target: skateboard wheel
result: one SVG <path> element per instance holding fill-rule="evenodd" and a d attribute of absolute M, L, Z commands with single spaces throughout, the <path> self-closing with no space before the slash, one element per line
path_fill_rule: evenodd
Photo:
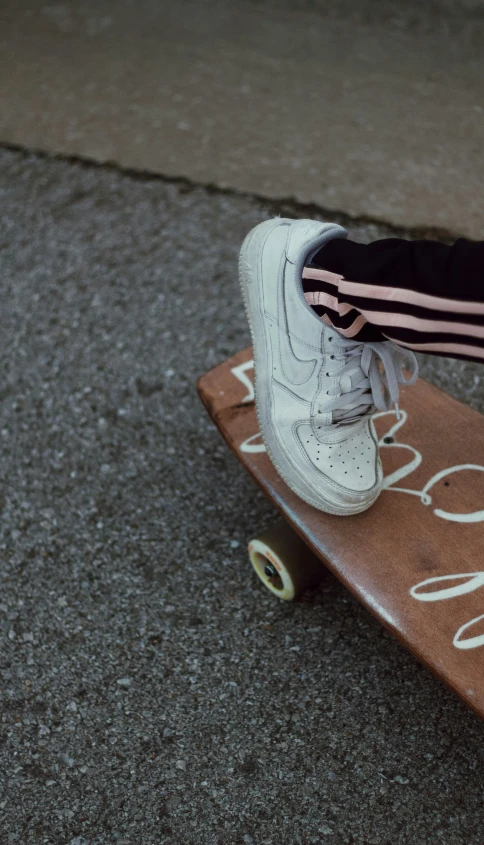
<path fill-rule="evenodd" d="M 249 558 L 255 571 L 262 582 L 273 594 L 286 601 L 291 601 L 307 589 L 317 586 L 324 577 L 324 568 L 321 562 L 286 522 L 280 521 L 259 534 L 250 541 L 248 548 Z"/>

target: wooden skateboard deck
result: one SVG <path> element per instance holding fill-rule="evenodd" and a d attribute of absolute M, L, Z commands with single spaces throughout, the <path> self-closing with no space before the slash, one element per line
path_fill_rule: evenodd
<path fill-rule="evenodd" d="M 323 514 L 297 497 L 279 476 L 268 457 L 260 437 L 254 402 L 252 350 L 247 348 L 201 377 L 196 388 L 207 410 L 234 453 L 297 534 L 312 551 L 405 646 L 480 715 L 484 718 L 484 416 L 455 400 L 424 381 L 401 391 L 401 420 L 397 420 L 395 412 L 377 413 L 374 419 L 380 443 L 386 485 L 374 507 L 364 513 L 346 517 Z"/>

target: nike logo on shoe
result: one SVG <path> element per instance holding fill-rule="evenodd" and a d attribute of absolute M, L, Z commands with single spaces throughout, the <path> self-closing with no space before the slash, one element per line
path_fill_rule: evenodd
<path fill-rule="evenodd" d="M 302 384 L 309 380 L 314 372 L 317 362 L 315 358 L 303 360 L 294 353 L 289 328 L 287 309 L 291 310 L 292 298 L 285 282 L 284 273 L 281 273 L 278 283 L 278 307 L 277 311 L 279 364 L 281 372 L 286 380 L 294 385 Z"/>

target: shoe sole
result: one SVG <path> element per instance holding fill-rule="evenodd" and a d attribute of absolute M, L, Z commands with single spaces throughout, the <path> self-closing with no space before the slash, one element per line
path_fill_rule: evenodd
<path fill-rule="evenodd" d="M 289 462 L 272 432 L 269 404 L 267 397 L 268 385 L 263 385 L 263 377 L 258 368 L 257 361 L 267 359 L 270 346 L 266 339 L 265 325 L 257 295 L 259 281 L 259 271 L 254 279 L 252 268 L 258 265 L 263 246 L 267 238 L 274 229 L 281 225 L 279 221 L 270 220 L 259 224 L 246 236 L 239 254 L 239 277 L 244 304 L 252 340 L 255 373 L 254 388 L 256 412 L 260 428 L 261 436 L 268 455 L 278 473 L 289 487 L 302 499 L 315 508 L 330 514 L 343 516 L 361 513 L 370 508 L 378 498 L 380 491 L 369 501 L 352 505 L 342 506 L 331 500 L 321 497 L 322 501 L 316 500 L 297 485 L 289 476 L 280 464 L 287 462 L 292 472 L 298 472 Z"/>

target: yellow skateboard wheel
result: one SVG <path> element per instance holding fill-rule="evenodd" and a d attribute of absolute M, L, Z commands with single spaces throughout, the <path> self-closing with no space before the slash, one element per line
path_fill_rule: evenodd
<path fill-rule="evenodd" d="M 256 573 L 265 586 L 276 596 L 286 601 L 291 601 L 307 589 L 315 587 L 324 579 L 324 565 L 313 553 L 286 522 L 281 520 L 256 536 L 250 542 L 248 548 L 249 558 Z"/>

